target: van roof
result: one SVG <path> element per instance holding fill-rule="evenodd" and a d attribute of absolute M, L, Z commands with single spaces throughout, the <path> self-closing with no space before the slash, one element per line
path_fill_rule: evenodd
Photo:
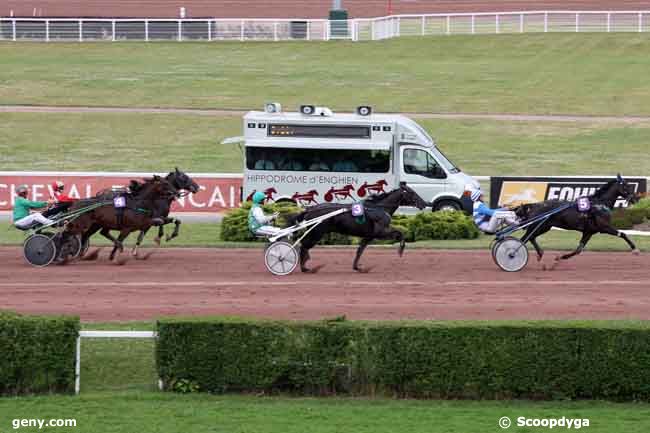
<path fill-rule="evenodd" d="M 330 116 L 304 115 L 298 112 L 290 112 L 268 113 L 264 111 L 250 111 L 244 117 L 245 120 L 262 120 L 266 122 L 283 121 L 292 121 L 302 123 L 340 123 L 353 124 L 358 123 L 362 124 L 375 123 L 388 123 L 413 122 L 403 115 L 395 114 L 372 114 L 368 116 L 362 116 L 355 113 L 334 113 Z"/>

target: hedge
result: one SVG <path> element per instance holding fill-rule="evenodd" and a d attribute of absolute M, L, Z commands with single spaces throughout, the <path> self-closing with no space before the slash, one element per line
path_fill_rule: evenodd
<path fill-rule="evenodd" d="M 407 242 L 426 240 L 455 239 L 469 239 L 478 237 L 479 233 L 471 218 L 460 212 L 420 212 L 414 216 L 398 215 L 393 215 L 392 226 L 400 230 L 404 233 Z M 229 211 L 223 219 L 221 227 L 221 239 L 225 241 L 262 241 L 263 239 L 257 239 L 248 231 L 248 213 L 250 209 L 250 203 L 244 203 L 242 207 Z M 263 207 L 266 213 L 280 212 L 281 217 L 278 222 L 281 227 L 286 223 L 286 216 L 299 212 L 303 210 L 289 203 L 268 204 Z M 348 245 L 358 242 L 355 238 L 331 232 L 322 239 L 321 244 L 336 245 Z"/>
<path fill-rule="evenodd" d="M 650 400 L 650 327 L 646 325 L 599 323 L 588 325 L 571 322 L 370 322 L 353 322 L 342 320 L 315 322 L 294 322 L 217 318 L 161 319 L 157 325 L 159 335 L 156 352 L 158 372 L 167 390 L 178 391 L 234 392 L 289 392 L 312 395 L 335 394 L 370 395 L 381 394 L 399 397 L 500 399 L 505 398 L 561 399 L 596 398 L 619 400 Z"/>
<path fill-rule="evenodd" d="M 612 211 L 612 225 L 618 229 L 631 229 L 635 226 L 643 223 L 647 220 L 650 220 L 650 199 L 643 199 L 629 208 L 618 208 Z"/>
<path fill-rule="evenodd" d="M 75 359 L 76 341 L 80 328 L 79 317 L 48 317 L 24 316 L 9 312 L 0 312 L 0 395 L 11 395 L 54 392 L 74 392 L 75 372 Z"/>

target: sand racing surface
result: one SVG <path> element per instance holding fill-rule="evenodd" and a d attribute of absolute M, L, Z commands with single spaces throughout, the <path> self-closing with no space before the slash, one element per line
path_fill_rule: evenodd
<path fill-rule="evenodd" d="M 316 274 L 295 273 L 284 277 L 273 276 L 265 268 L 262 249 L 159 249 L 147 260 L 129 259 L 125 265 L 119 266 L 107 261 L 108 249 L 104 249 L 98 260 L 75 262 L 62 266 L 35 268 L 25 262 L 21 247 L 0 247 L 0 304 L 2 308 L 23 313 L 60 313 L 79 315 L 83 321 L 109 321 L 148 320 L 167 315 L 232 315 L 290 319 L 319 319 L 343 315 L 353 319 L 650 319 L 650 284 L 647 280 L 650 262 L 648 254 L 588 252 L 560 264 L 552 271 L 544 270 L 532 255 L 527 267 L 519 273 L 506 273 L 497 268 L 488 251 L 449 251 L 408 249 L 400 259 L 394 249 L 367 249 L 361 264 L 372 268 L 369 273 L 355 273 L 351 268 L 355 249 L 315 248 L 312 252 L 312 265 L 326 265 Z M 555 254 L 548 251 L 544 262 L 550 265 Z"/>

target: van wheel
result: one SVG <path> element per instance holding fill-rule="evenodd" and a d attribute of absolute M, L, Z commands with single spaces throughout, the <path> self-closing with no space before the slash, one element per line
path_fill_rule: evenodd
<path fill-rule="evenodd" d="M 433 209 L 433 211 L 457 211 L 461 210 L 461 204 L 451 200 L 443 200 L 438 203 L 437 203 Z"/>

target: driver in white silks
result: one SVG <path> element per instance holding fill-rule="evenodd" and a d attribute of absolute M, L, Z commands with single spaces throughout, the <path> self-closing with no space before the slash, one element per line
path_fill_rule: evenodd
<path fill-rule="evenodd" d="M 275 235 L 283 229 L 268 224 L 279 216 L 279 213 L 275 213 L 269 216 L 265 215 L 262 209 L 262 205 L 267 196 L 262 191 L 256 191 L 252 198 L 253 204 L 249 212 L 248 221 L 249 230 L 255 235 L 269 237 Z"/>
<path fill-rule="evenodd" d="M 473 202 L 473 220 L 477 227 L 482 231 L 489 234 L 495 233 L 501 224 L 505 223 L 510 224 L 516 224 L 518 221 L 515 213 L 506 208 L 492 209 L 483 202 L 484 195 L 480 189 L 472 191 L 471 195 L 471 199 Z"/>

